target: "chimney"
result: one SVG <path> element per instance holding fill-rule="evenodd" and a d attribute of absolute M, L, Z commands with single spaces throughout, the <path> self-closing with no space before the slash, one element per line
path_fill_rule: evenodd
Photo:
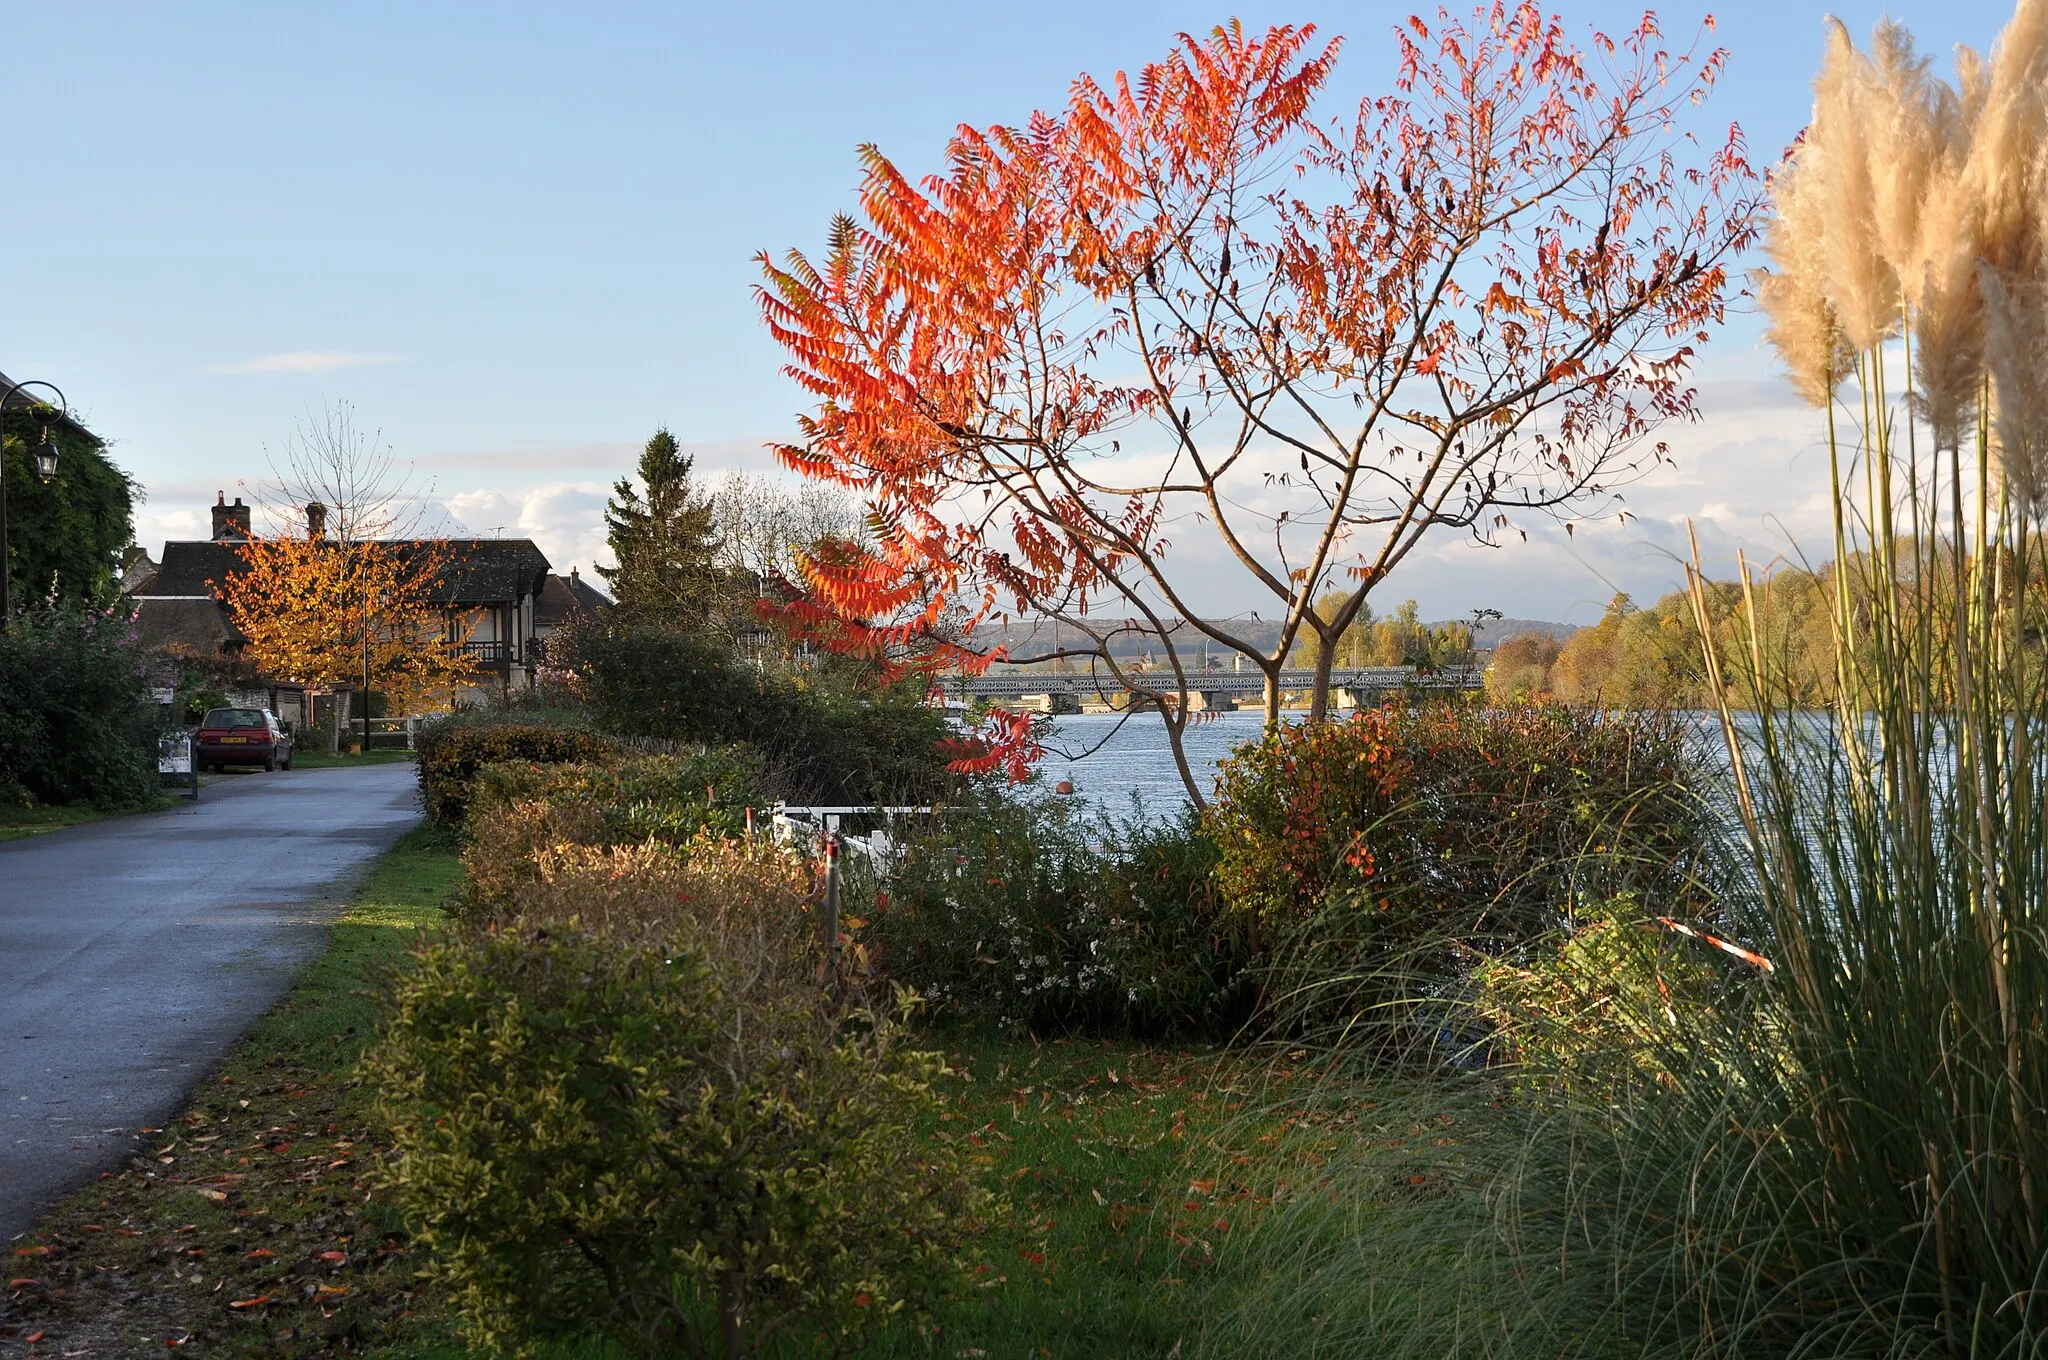
<path fill-rule="evenodd" d="M 251 537 L 251 510 L 238 495 L 232 506 L 225 503 L 224 492 L 217 492 L 217 503 L 212 509 L 212 536 L 215 541 L 231 541 L 246 540 Z"/>
<path fill-rule="evenodd" d="M 309 539 L 320 540 L 324 538 L 327 510 L 323 503 L 316 500 L 308 503 L 305 507 L 305 514 Z"/>
<path fill-rule="evenodd" d="M 569 575 L 569 582 L 572 589 L 580 588 L 580 579 L 578 567 L 572 565 L 571 571 Z"/>

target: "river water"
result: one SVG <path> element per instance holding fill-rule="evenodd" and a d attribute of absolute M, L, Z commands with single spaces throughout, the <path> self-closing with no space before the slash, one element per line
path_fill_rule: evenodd
<path fill-rule="evenodd" d="M 1047 789 L 1064 779 L 1073 782 L 1076 794 L 1112 814 L 1125 817 L 1136 806 L 1146 820 L 1171 818 L 1189 803 L 1186 789 L 1179 775 L 1161 718 L 1154 712 L 1133 715 L 1103 714 L 1063 715 L 1052 718 L 1047 757 L 1039 765 Z M 1217 714 L 1190 727 L 1184 739 L 1190 765 L 1205 796 L 1211 792 L 1217 767 L 1237 746 L 1261 735 L 1263 716 L 1256 708 Z M 1703 769 L 1724 771 L 1727 763 L 1717 716 L 1703 712 L 1685 715 Z M 1753 738 L 1753 717 L 1739 716 L 1737 725 Z M 1305 712 L 1283 712 L 1282 721 L 1301 721 Z"/>
<path fill-rule="evenodd" d="M 1170 818 L 1189 802 L 1187 792 L 1178 772 L 1161 718 L 1154 712 L 1133 715 L 1103 714 L 1064 715 L 1053 718 L 1047 756 L 1040 765 L 1047 786 L 1070 779 L 1079 795 L 1107 811 L 1121 816 L 1131 811 L 1134 798 L 1147 818 Z M 1237 745 L 1260 736 L 1264 716 L 1255 709 L 1217 714 L 1190 727 L 1184 738 L 1189 762 L 1205 795 L 1212 789 L 1216 767 Z"/>

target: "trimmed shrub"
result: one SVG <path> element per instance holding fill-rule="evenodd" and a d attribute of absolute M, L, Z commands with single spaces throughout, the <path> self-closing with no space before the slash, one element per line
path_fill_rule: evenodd
<path fill-rule="evenodd" d="M 485 766 L 476 773 L 468 814 L 469 842 L 464 857 L 469 872 L 461 906 L 462 915 L 490 915 L 517 885 L 534 880 L 542 856 L 561 847 L 599 847 L 653 841 L 677 846 L 705 837 L 739 837 L 744 833 L 746 807 L 760 805 L 758 760 L 740 750 L 710 750 L 686 756 L 636 756 L 589 764 L 509 763 Z"/>
<path fill-rule="evenodd" d="M 467 819 L 473 783 L 486 765 L 515 761 L 537 764 L 595 761 L 619 754 L 619 744 L 599 734 L 571 728 L 524 722 L 450 720 L 431 725 L 418 732 L 415 743 L 422 798 L 428 816 L 444 826 L 459 826 Z"/>
<path fill-rule="evenodd" d="M 888 975 L 916 989 L 941 1018 L 1042 1032 L 1084 1028 L 1094 1033 L 1153 1035 L 1227 1035 L 1243 1019 L 1248 998 L 1245 933 L 1227 913 L 1214 875 L 1217 853 L 1191 815 L 1165 826 L 1105 824 L 1070 799 L 986 792 L 948 811 L 939 828 L 911 839 L 876 892 L 859 934 Z"/>
<path fill-rule="evenodd" d="M 101 807 L 131 806 L 148 801 L 157 791 L 158 720 L 141 655 L 125 616 L 68 608 L 31 610 L 11 620 L 0 638 L 0 795 L 12 787 L 45 804 L 89 803 Z"/>
<path fill-rule="evenodd" d="M 762 753 L 776 795 L 797 804 L 926 803 L 952 786 L 938 744 L 950 734 L 943 714 L 929 707 L 913 683 L 855 694 L 826 683 L 748 666 L 717 640 L 684 631 L 618 622 L 574 630 L 563 650 L 565 663 L 574 667 L 581 692 L 605 729 L 630 737 L 650 737 L 716 746 L 747 744 Z"/>
<path fill-rule="evenodd" d="M 643 1355 L 753 1355 L 784 1337 L 803 1354 L 844 1353 L 877 1320 L 917 1300 L 924 1284 L 951 1273 L 954 1235 L 984 1202 L 950 1144 L 920 1140 L 917 1123 L 938 1111 L 939 1055 L 905 1049 L 899 1015 L 835 1007 L 824 989 L 781 986 L 773 976 L 652 930 L 598 933 L 553 923 L 462 935 L 425 948 L 400 986 L 396 1014 L 370 1068 L 381 1081 L 397 1153 L 386 1175 L 476 1343 L 509 1348 L 552 1335 L 605 1336 Z"/>

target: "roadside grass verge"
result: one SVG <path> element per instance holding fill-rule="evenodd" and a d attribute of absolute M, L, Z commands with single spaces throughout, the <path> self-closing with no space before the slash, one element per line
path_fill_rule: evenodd
<path fill-rule="evenodd" d="M 135 807 L 106 810 L 85 806 L 0 806 L 0 842 L 22 839 L 82 824 L 178 806 L 185 800 L 173 796 L 161 796 Z"/>
<path fill-rule="evenodd" d="M 142 1155 L 67 1199 L 12 1250 L 0 1306 L 0 1357 L 144 1354 L 167 1348 L 225 1357 L 375 1356 L 390 1360 L 476 1360 L 429 1286 L 399 1218 L 366 1179 L 386 1150 L 355 1066 L 379 1030 L 390 973 L 422 930 L 433 930 L 462 872 L 453 841 L 426 827 L 409 834 L 381 863 L 331 930 L 330 947 Z M 928 1135 L 962 1144 L 1010 1211 L 960 1247 L 972 1270 L 970 1284 L 880 1328 L 863 1354 L 879 1357 L 1194 1357 L 1222 1318 L 1272 1287 L 1268 1264 L 1234 1246 L 1280 1203 L 1293 1202 L 1362 1136 L 1390 1149 L 1389 1177 L 1406 1187 L 1404 1159 L 1443 1131 L 1420 1117 L 1398 1128 L 1373 1123 L 1376 1088 L 1333 1080 L 1302 1052 L 935 1034 L 954 1071 Z M 541 1349 L 542 1360 L 624 1360 L 604 1344 L 567 1340 Z"/>
<path fill-rule="evenodd" d="M 421 930 L 433 928 L 462 872 L 453 842 L 425 827 L 409 834 L 382 860 L 331 929 L 329 949 L 306 972 L 287 1000 L 262 1020 L 145 1153 L 62 1201 L 27 1237 L 9 1246 L 8 1287 L 0 1297 L 0 1356 L 127 1355 L 188 1345 L 209 1355 L 285 1357 L 354 1354 L 390 1338 L 414 1319 L 416 1266 L 394 1219 L 368 1194 L 362 1177 L 382 1155 L 366 1092 L 353 1078 L 357 1060 L 376 1030 L 383 980 Z"/>

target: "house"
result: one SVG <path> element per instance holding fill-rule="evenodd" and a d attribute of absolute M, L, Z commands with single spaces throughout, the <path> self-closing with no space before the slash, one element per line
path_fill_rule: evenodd
<path fill-rule="evenodd" d="M 549 574 L 538 603 L 534 639 L 538 655 L 545 660 L 547 640 L 560 629 L 582 619 L 601 617 L 612 609 L 613 601 L 600 590 L 581 578 L 579 569 L 572 566 L 569 575 Z"/>
<path fill-rule="evenodd" d="M 530 539 L 457 538 L 401 541 L 446 552 L 449 560 L 440 600 L 452 636 L 469 627 L 465 650 L 487 678 L 476 688 L 505 694 L 533 685 L 541 598 L 551 576 L 549 561 Z M 153 571 L 138 570 L 128 597 L 135 603 L 138 635 L 145 646 L 209 659 L 232 658 L 247 642 L 228 615 L 211 583 L 224 580 L 246 568 L 239 547 L 251 537 L 251 509 L 238 496 L 231 505 L 221 494 L 213 508 L 212 538 L 167 542 Z M 325 507 L 308 506 L 308 520 L 315 525 L 324 525 Z"/>

